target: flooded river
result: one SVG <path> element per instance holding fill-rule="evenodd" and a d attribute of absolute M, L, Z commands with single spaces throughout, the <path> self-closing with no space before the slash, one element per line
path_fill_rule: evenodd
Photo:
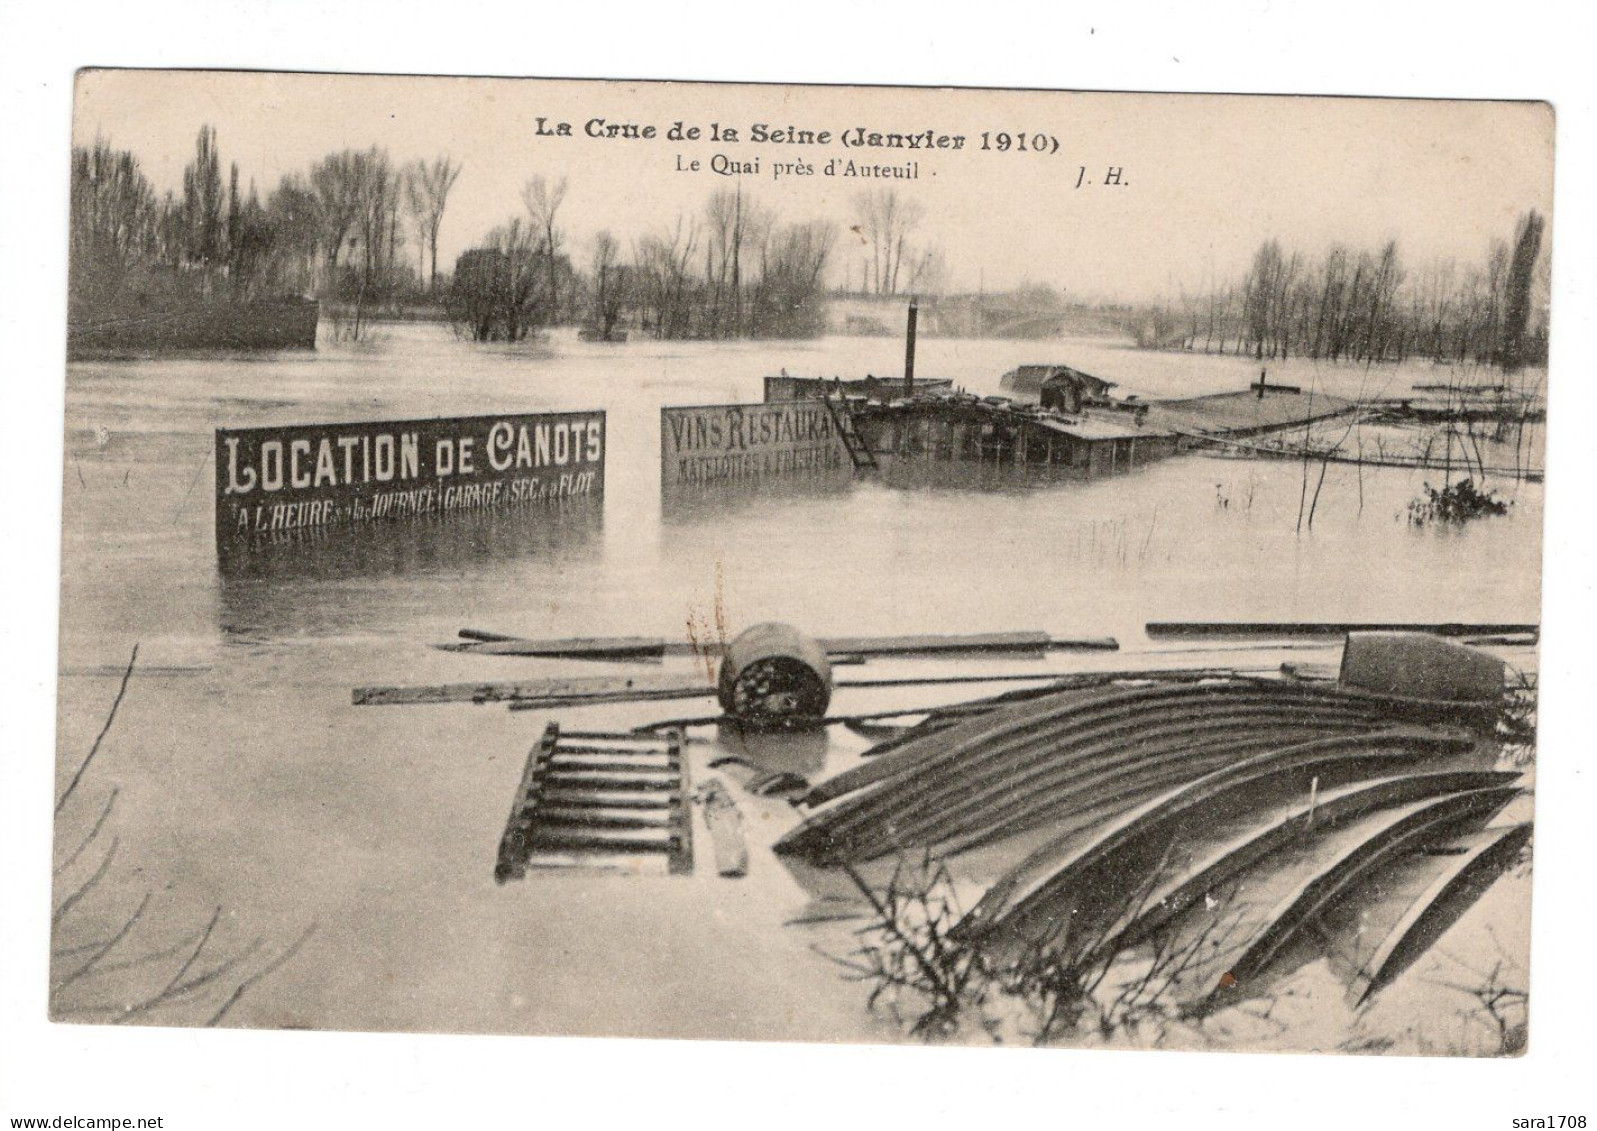
<path fill-rule="evenodd" d="M 709 702 L 516 714 L 494 706 L 352 708 L 352 687 L 570 674 L 572 664 L 454 655 L 429 648 L 467 626 L 538 636 L 687 635 L 690 625 L 790 620 L 814 635 L 1023 629 L 1118 637 L 1128 651 L 1151 651 L 1143 622 L 1181 619 L 1538 621 L 1542 485 L 1494 481 L 1510 512 L 1454 530 L 1410 526 L 1406 508 L 1433 473 L 1330 465 L 1309 527 L 1299 530 L 1306 483 L 1298 463 L 1183 457 L 1098 482 L 1035 483 L 907 476 L 782 483 L 661 499 L 659 407 L 758 400 L 765 374 L 860 376 L 901 372 L 900 342 L 835 337 L 812 342 L 584 344 L 565 334 L 527 346 L 473 346 L 432 325 L 394 325 L 362 345 L 326 345 L 316 353 L 78 362 L 67 373 L 61 648 L 60 772 L 64 781 L 98 733 L 133 645 L 140 665 L 96 765 L 58 821 L 58 851 L 71 850 L 115 787 L 116 862 L 76 931 L 117 925 L 150 890 L 149 940 L 176 943 L 223 906 L 214 946 L 238 952 L 264 937 L 266 952 L 316 925 L 302 954 L 239 1002 L 228 1023 L 277 1026 L 826 1040 L 887 1038 L 898 1031 L 865 1011 L 862 992 L 784 922 L 804 910 L 810 895 L 757 847 L 749 879 L 559 875 L 496 888 L 493 855 L 524 758 L 548 719 L 607 728 L 709 709 Z M 400 524 L 359 532 L 337 556 L 305 550 L 271 556 L 245 576 L 219 576 L 211 527 L 214 428 L 596 408 L 609 413 L 603 507 L 424 528 Z M 1040 343 L 923 339 L 916 370 L 986 394 L 1017 363 L 1064 361 L 1151 397 L 1237 389 L 1258 375 L 1246 359 L 1138 352 L 1101 339 Z M 1346 395 L 1395 393 L 1438 376 L 1430 365 L 1370 370 L 1273 365 L 1269 377 Z M 763 753 L 810 775 L 863 744 L 834 732 Z M 985 688 L 843 693 L 843 709 L 936 702 Z M 84 1020 L 141 976 L 137 968 L 81 989 Z M 756 846 L 782 832 L 783 805 L 750 812 Z M 908 662 L 870 667 L 873 676 L 926 670 Z M 1512 911 L 1504 942 L 1523 940 L 1524 919 Z M 1232 661 L 1267 666 L 1283 657 L 1265 653 Z M 196 1021 L 180 1008 L 149 1020 Z"/>

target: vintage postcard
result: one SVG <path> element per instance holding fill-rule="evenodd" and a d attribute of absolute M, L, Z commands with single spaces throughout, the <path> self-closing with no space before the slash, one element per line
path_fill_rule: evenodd
<path fill-rule="evenodd" d="M 1554 123 L 1546 103 L 89 69 L 77 77 L 73 138 L 50 1013 L 60 1023 L 1503 1056 L 1527 1047 Z"/>

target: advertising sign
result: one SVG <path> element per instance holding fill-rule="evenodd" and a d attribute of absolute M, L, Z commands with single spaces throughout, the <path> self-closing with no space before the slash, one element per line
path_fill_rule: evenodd
<path fill-rule="evenodd" d="M 565 499 L 603 496 L 606 414 L 586 412 L 216 430 L 216 537 L 219 550 L 230 550 L 256 539 L 313 528 L 477 510 L 535 505 Z"/>
<path fill-rule="evenodd" d="M 667 485 L 761 478 L 798 473 L 830 471 L 846 466 L 848 455 L 831 412 L 822 401 L 798 401 L 787 403 L 698 406 L 662 409 L 662 483 Z"/>

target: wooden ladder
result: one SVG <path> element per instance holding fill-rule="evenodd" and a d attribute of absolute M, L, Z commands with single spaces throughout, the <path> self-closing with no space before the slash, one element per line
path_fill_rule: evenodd
<path fill-rule="evenodd" d="M 852 412 L 846 402 L 827 397 L 822 400 L 826 405 L 855 469 L 867 468 L 880 469 L 874 453 L 856 427 Z"/>
<path fill-rule="evenodd" d="M 494 873 L 497 883 L 524 878 L 529 867 L 598 863 L 605 857 L 665 854 L 672 875 L 692 871 L 692 816 L 688 793 L 689 773 L 683 758 L 681 733 L 673 731 L 662 737 L 616 732 L 561 731 L 557 723 L 549 723 L 538 745 L 529 753 L 500 844 Z"/>

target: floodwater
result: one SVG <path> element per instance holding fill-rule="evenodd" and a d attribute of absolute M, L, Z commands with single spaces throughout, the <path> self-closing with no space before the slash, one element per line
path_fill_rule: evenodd
<path fill-rule="evenodd" d="M 1064 635 L 1116 635 L 1128 652 L 1157 650 L 1141 631 L 1150 619 L 1538 621 L 1542 485 L 1491 481 L 1510 511 L 1457 530 L 1410 526 L 1406 511 L 1429 472 L 1317 465 L 1183 456 L 1110 480 L 1050 483 L 949 473 L 788 482 L 660 496 L 659 406 L 758 400 L 765 374 L 860 376 L 901 372 L 901 344 L 889 339 L 826 338 L 815 342 L 586 344 L 560 333 L 549 343 L 479 347 L 430 325 L 380 326 L 375 341 L 293 354 L 75 362 L 67 375 L 58 776 L 63 786 L 96 737 L 135 643 L 139 662 L 109 737 L 57 824 L 58 859 L 78 845 L 116 789 L 104 836 L 118 838 L 112 865 L 57 930 L 58 950 L 108 936 L 152 893 L 126 956 L 177 945 L 224 909 L 205 951 L 252 969 L 314 924 L 303 951 L 237 1001 L 229 1025 L 821 1040 L 882 1040 L 898 1033 L 788 919 L 804 915 L 812 894 L 761 848 L 793 820 L 784 803 L 743 799 L 754 851 L 748 879 L 718 880 L 705 847 L 696 877 L 540 873 L 502 888 L 491 881 L 495 850 L 524 759 L 548 720 L 603 730 L 712 709 L 710 701 L 515 713 L 498 706 L 351 707 L 353 687 L 572 674 L 573 663 L 466 656 L 431 649 L 467 626 L 536 636 L 685 635 L 780 618 L 816 635 L 1038 628 Z M 429 526 L 395 524 L 265 556 L 245 575 L 219 576 L 211 527 L 214 428 L 591 408 L 608 411 L 604 504 Z M 1043 342 L 921 340 L 916 372 L 989 393 L 1016 363 L 1063 360 L 1149 397 L 1237 389 L 1258 375 L 1250 360 L 1139 352 L 1102 339 Z M 165 985 L 171 965 L 105 963 L 56 1002 L 59 1017 L 95 1021 Z M 1370 396 L 1445 378 L 1429 365 L 1367 370 L 1274 364 L 1269 379 Z M 840 729 L 749 751 L 750 760 L 815 776 L 865 745 Z M 1511 958 L 1523 963 L 1529 884 L 1513 882 L 1478 907 Z M 945 702 L 1011 685 L 839 692 L 842 711 Z M 1396 1015 L 1411 1049 L 1461 1048 L 1474 1037 L 1463 1003 L 1431 1028 Z M 214 1013 L 222 978 L 139 1020 L 196 1024 Z M 1277 1047 L 1329 1047 L 1341 1031 L 1329 1022 L 1244 1039 Z M 1241 667 L 1336 658 L 1312 651 L 1220 656 Z M 59 878 L 58 898 L 93 873 L 102 839 Z M 924 660 L 852 669 L 885 676 L 949 670 Z M 1129 660 L 1052 656 L 1052 671 Z M 1210 654 L 1165 652 L 1147 664 L 1210 663 Z M 1393 1001 L 1431 1000 L 1394 986 Z M 625 669 L 577 664 L 581 675 Z"/>

